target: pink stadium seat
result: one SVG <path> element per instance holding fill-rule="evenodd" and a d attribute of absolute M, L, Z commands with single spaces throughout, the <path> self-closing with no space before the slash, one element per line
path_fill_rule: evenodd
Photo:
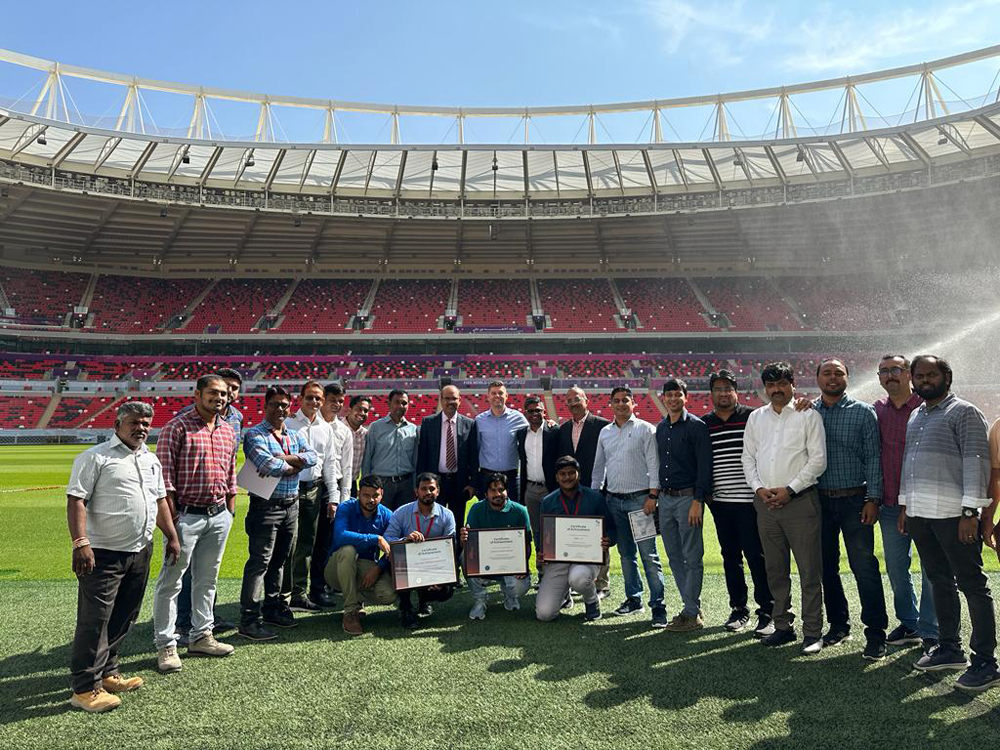
<path fill-rule="evenodd" d="M 714 330 L 701 315 L 706 312 L 685 278 L 646 279 L 631 278 L 629 279 L 616 279 L 617 286 L 626 304 L 641 323 L 641 331 L 683 331 L 706 332 Z"/>
<path fill-rule="evenodd" d="M 276 333 L 347 333 L 349 320 L 358 312 L 371 288 L 372 283 L 370 279 L 355 280 L 307 279 L 300 282 L 282 312 L 283 318 L 279 326 L 268 331 Z"/>
<path fill-rule="evenodd" d="M 489 280 L 485 279 L 461 280 L 458 289 L 458 313 L 462 316 L 462 326 L 499 326 L 510 325 L 525 326 L 531 314 L 531 298 L 530 285 L 527 280 L 512 279 Z"/>

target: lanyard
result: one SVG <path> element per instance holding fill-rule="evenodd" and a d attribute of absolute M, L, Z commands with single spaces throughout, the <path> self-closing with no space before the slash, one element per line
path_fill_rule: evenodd
<path fill-rule="evenodd" d="M 286 455 L 291 453 L 291 448 L 290 437 L 273 429 L 271 434 L 279 443 Z M 286 446 L 286 439 L 288 440 L 288 444 Z"/>
<path fill-rule="evenodd" d="M 430 532 L 433 525 L 434 519 L 433 514 L 429 519 L 426 533 L 421 527 L 419 510 L 414 512 L 416 527 L 417 525 L 417 531 L 423 535 L 425 539 L 429 538 Z"/>
<path fill-rule="evenodd" d="M 581 499 L 581 493 L 578 492 L 576 496 L 576 501 L 573 512 L 571 513 L 562 494 L 560 492 L 560 500 L 562 504 L 565 514 L 570 515 L 577 515 L 579 511 L 579 506 Z"/>

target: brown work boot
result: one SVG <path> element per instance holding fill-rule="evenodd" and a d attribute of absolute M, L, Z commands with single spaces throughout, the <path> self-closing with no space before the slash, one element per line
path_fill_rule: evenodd
<path fill-rule="evenodd" d="M 114 694 L 133 691 L 141 687 L 144 683 L 143 679 L 137 676 L 126 678 L 119 674 L 116 674 L 103 678 L 102 683 L 104 689 L 110 693 Z"/>
<path fill-rule="evenodd" d="M 677 616 L 667 625 L 666 630 L 673 632 L 688 632 L 701 629 L 704 627 L 703 619 L 700 614 L 693 617 L 681 614 Z"/>
<path fill-rule="evenodd" d="M 353 635 L 360 635 L 364 633 L 360 620 L 360 614 L 356 611 L 354 612 L 345 612 L 343 618 L 343 625 L 342 625 L 344 632 Z"/>
<path fill-rule="evenodd" d="M 88 712 L 97 713 L 109 711 L 121 705 L 121 699 L 116 696 L 111 694 L 100 687 L 96 687 L 91 691 L 80 693 L 74 693 L 70 699 L 70 705 Z"/>

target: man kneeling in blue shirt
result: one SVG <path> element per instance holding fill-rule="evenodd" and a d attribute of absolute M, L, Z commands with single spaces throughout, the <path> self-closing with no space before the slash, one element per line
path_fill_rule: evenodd
<path fill-rule="evenodd" d="M 445 537 L 456 537 L 455 518 L 452 511 L 436 502 L 440 489 L 440 482 L 437 474 L 426 472 L 417 475 L 415 492 L 417 500 L 401 506 L 392 514 L 385 536 L 389 542 L 405 540 L 419 542 L 429 539 Z M 427 616 L 433 612 L 431 602 L 444 602 L 452 597 L 456 584 L 450 583 L 416 589 L 420 615 Z M 414 629 L 420 624 L 417 615 L 413 610 L 411 594 L 414 589 L 399 591 L 399 605 L 403 628 Z"/>
<path fill-rule="evenodd" d="M 396 594 L 389 570 L 390 548 L 385 536 L 392 514 L 390 510 L 381 504 L 383 489 L 381 479 L 373 474 L 360 479 L 358 497 L 341 503 L 336 513 L 330 547 L 333 551 L 328 559 L 324 572 L 327 585 L 343 592 L 343 631 L 351 635 L 360 635 L 364 632 L 360 621 L 364 604 L 393 604 L 396 600 Z"/>

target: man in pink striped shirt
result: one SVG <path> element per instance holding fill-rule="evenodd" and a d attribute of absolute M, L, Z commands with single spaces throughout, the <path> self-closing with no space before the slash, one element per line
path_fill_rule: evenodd
<path fill-rule="evenodd" d="M 175 626 L 182 575 L 190 565 L 192 572 L 192 623 L 187 653 L 214 656 L 230 655 L 234 647 L 216 641 L 213 635 L 213 606 L 218 573 L 235 510 L 236 478 L 235 466 L 237 437 L 233 429 L 220 415 L 228 401 L 228 385 L 217 374 L 200 377 L 196 385 L 194 409 L 177 415 L 160 432 L 156 453 L 162 466 L 167 499 L 177 530 L 181 549 L 177 564 L 163 567 L 157 580 L 154 597 L 154 634 L 159 671 L 176 672 L 183 666 L 177 653 Z"/>
<path fill-rule="evenodd" d="M 878 365 L 879 382 L 887 393 L 886 397 L 874 403 L 881 440 L 881 458 L 884 482 L 882 504 L 879 521 L 882 535 L 885 564 L 893 595 L 895 615 L 900 624 L 887 635 L 887 643 L 896 646 L 922 642 L 926 650 L 937 644 L 938 626 L 932 591 L 926 573 L 922 574 L 922 583 L 919 610 L 910 572 L 912 553 L 911 537 L 900 530 L 899 518 L 901 511 L 898 500 L 907 424 L 911 414 L 922 402 L 921 397 L 912 391 L 909 360 L 901 355 L 885 355 Z"/>

